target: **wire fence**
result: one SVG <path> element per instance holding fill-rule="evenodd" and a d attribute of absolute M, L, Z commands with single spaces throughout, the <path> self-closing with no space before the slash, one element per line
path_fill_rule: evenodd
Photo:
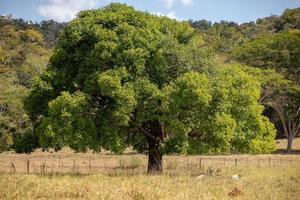
<path fill-rule="evenodd" d="M 40 174 L 57 174 L 64 173 L 81 174 L 104 173 L 114 173 L 137 174 L 141 174 L 146 173 L 147 167 L 147 157 L 139 155 L 125 156 L 106 156 L 76 157 L 65 157 L 61 156 L 43 157 L 32 157 L 28 156 L 28 157 L 17 158 L 13 157 L 9 159 L 0 159 L 0 173 L 17 173 Z M 300 166 L 300 157 L 296 156 L 292 157 L 280 156 L 261 157 L 253 156 L 236 156 L 238 157 L 230 156 L 164 156 L 163 161 L 163 171 L 167 173 L 195 173 L 209 167 L 214 168 L 265 167 L 292 166 Z"/>

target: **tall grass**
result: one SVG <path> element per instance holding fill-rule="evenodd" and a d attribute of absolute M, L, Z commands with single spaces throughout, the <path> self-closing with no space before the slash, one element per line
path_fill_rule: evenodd
<path fill-rule="evenodd" d="M 112 174 L 104 175 L 105 174 L 82 175 L 67 174 L 61 175 L 52 175 L 0 174 L 0 199 L 112 199 L 110 200 L 122 199 L 126 200 L 133 199 L 139 200 L 146 199 L 151 199 L 155 200 L 160 199 L 219 199 L 268 199 L 276 200 L 291 199 L 299 199 L 300 195 L 300 175 L 298 166 L 279 167 L 265 166 L 263 167 L 252 167 L 222 168 L 218 174 L 210 176 L 207 172 L 204 178 L 199 179 L 196 175 L 185 175 L 184 173 L 174 176 L 170 176 L 166 174 L 159 176 L 151 175 Z M 240 174 L 242 178 L 235 182 L 231 177 L 234 174 Z"/>

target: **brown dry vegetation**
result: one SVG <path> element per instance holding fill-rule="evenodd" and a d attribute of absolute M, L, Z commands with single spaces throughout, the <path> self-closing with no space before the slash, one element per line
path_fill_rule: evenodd
<path fill-rule="evenodd" d="M 212 156 L 164 156 L 164 173 L 160 176 L 152 176 L 146 175 L 146 168 L 147 156 L 128 152 L 122 155 L 117 155 L 106 153 L 96 154 L 90 153 L 73 153 L 69 148 L 59 152 L 43 152 L 39 150 L 29 155 L 8 152 L 0 154 L 0 199 L 233 199 L 299 199 L 300 193 L 300 175 L 299 171 L 300 161 L 300 155 L 295 154 L 287 155 L 281 154 L 259 155 L 234 155 Z M 236 173 L 243 177 L 236 182 L 230 178 Z M 294 149 L 300 149 L 300 140 L 296 139 L 294 143 Z M 284 145 L 284 141 L 279 141 L 278 148 Z M 199 174 L 205 175 L 200 179 Z M 28 166 L 30 174 L 27 174 Z"/>

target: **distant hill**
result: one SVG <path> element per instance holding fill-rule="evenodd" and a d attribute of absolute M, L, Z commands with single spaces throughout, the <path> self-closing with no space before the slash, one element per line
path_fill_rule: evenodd
<path fill-rule="evenodd" d="M 64 25 L 53 21 L 45 21 L 39 24 L 34 24 L 31 22 L 27 22 L 21 19 L 14 19 L 8 16 L 1 16 L 0 19 L 0 151 L 8 149 L 23 135 L 31 132 L 31 124 L 23 108 L 23 101 L 31 87 L 34 76 L 42 73 L 46 68 L 50 56 L 52 52 L 52 48 L 58 37 L 59 28 Z"/>

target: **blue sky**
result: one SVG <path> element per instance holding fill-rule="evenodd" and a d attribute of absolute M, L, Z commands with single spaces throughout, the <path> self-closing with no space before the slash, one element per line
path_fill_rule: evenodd
<path fill-rule="evenodd" d="M 38 21 L 49 19 L 53 19 L 59 21 L 68 21 L 75 17 L 76 13 L 81 10 L 98 8 L 108 4 L 111 2 L 122 2 L 133 6 L 140 10 L 144 10 L 161 15 L 166 15 L 172 18 L 176 18 L 181 20 L 190 19 L 206 19 L 214 22 L 222 20 L 233 21 L 240 23 L 252 21 L 262 17 L 269 16 L 272 14 L 278 15 L 282 13 L 285 9 L 290 8 L 300 7 L 300 0 L 121 0 L 117 1 L 105 0 L 0 0 L 0 14 L 2 15 L 11 14 L 16 17 L 20 17 L 27 20 Z"/>

